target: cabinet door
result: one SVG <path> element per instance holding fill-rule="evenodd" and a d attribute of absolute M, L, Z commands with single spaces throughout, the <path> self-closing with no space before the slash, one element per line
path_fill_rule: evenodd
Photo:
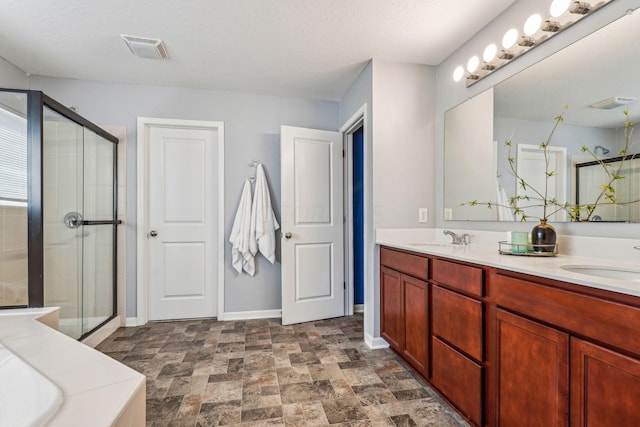
<path fill-rule="evenodd" d="M 548 427 L 568 425 L 568 376 L 569 336 L 554 329 L 496 308 L 495 312 L 495 360 L 492 366 L 496 390 L 495 425 L 506 427 L 516 426 L 521 427 Z"/>
<path fill-rule="evenodd" d="M 402 352 L 404 344 L 403 288 L 400 273 L 385 267 L 381 267 L 380 279 L 381 295 L 381 335 L 389 344 L 393 348 L 398 352 Z"/>
<path fill-rule="evenodd" d="M 428 287 L 427 282 L 408 276 L 402 274 L 401 278 L 404 290 L 404 326 L 405 338 L 403 354 L 413 367 L 421 373 L 425 378 L 428 377 Z"/>
<path fill-rule="evenodd" d="M 640 426 L 640 411 L 638 411 L 638 396 L 640 396 L 640 361 L 576 338 L 572 338 L 571 343 L 571 426 Z"/>

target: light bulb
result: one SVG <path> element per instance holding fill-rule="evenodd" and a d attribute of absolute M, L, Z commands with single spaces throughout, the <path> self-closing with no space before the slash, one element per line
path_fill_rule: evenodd
<path fill-rule="evenodd" d="M 516 42 L 518 38 L 518 31 L 514 28 L 509 30 L 505 33 L 505 34 L 502 40 L 502 45 L 504 49 L 508 49 L 512 47 Z"/>
<path fill-rule="evenodd" d="M 491 62 L 495 57 L 497 53 L 497 46 L 494 44 L 489 44 L 485 49 L 483 53 L 483 58 L 485 62 Z"/>
<path fill-rule="evenodd" d="M 478 56 L 474 56 L 470 58 L 467 64 L 467 71 L 470 73 L 472 73 L 478 68 L 479 64 L 479 60 Z"/>
<path fill-rule="evenodd" d="M 462 78 L 464 74 L 464 69 L 461 65 L 457 67 L 456 68 L 453 73 L 453 80 L 456 82 L 460 81 Z"/>
<path fill-rule="evenodd" d="M 524 33 L 529 36 L 533 35 L 540 29 L 542 22 L 542 17 L 538 14 L 532 14 L 526 21 L 524 25 Z"/>
<path fill-rule="evenodd" d="M 552 17 L 558 17 L 562 15 L 566 12 L 569 7 L 571 0 L 553 0 L 549 10 Z"/>

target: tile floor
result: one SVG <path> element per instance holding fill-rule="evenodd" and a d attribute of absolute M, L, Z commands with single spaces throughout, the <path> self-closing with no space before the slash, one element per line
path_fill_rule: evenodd
<path fill-rule="evenodd" d="M 282 327 L 279 319 L 219 322 L 211 319 L 149 323 L 141 327 L 120 329 L 98 346 L 99 350 L 147 376 L 147 427 L 240 425 L 245 426 L 426 426 L 449 427 L 468 426 L 434 392 L 412 374 L 411 369 L 389 349 L 371 350 L 363 343 L 362 315 L 352 316 Z"/>

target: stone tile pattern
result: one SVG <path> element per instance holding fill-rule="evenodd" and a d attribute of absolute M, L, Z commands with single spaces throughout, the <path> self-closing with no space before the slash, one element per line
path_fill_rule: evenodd
<path fill-rule="evenodd" d="M 282 327 L 279 319 L 222 322 L 210 319 L 162 322 L 151 322 L 141 327 L 119 329 L 98 346 L 99 350 L 147 376 L 147 427 L 181 427 L 230 425 L 255 426 L 338 426 L 342 427 L 389 426 L 423 426 L 452 427 L 468 425 L 396 355 L 389 349 L 370 350 L 363 341 L 362 316 L 358 315 Z"/>

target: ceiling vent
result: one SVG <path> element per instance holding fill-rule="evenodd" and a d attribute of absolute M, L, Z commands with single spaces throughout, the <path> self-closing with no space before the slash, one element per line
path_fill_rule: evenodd
<path fill-rule="evenodd" d="M 612 109 L 628 105 L 629 104 L 636 100 L 636 98 L 616 96 L 599 101 L 590 105 L 590 107 L 598 109 Z"/>
<path fill-rule="evenodd" d="M 162 40 L 137 37 L 125 35 L 120 35 L 132 53 L 137 56 L 143 58 L 163 60 L 168 58 L 167 50 Z"/>

